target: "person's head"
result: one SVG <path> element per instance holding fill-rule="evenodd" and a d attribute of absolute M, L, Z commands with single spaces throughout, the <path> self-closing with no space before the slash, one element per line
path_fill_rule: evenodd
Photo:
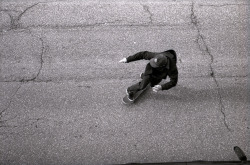
<path fill-rule="evenodd" d="M 154 68 L 158 68 L 163 67 L 167 65 L 168 61 L 167 57 L 162 54 L 158 54 L 158 55 L 151 59 L 150 61 L 150 65 Z"/>

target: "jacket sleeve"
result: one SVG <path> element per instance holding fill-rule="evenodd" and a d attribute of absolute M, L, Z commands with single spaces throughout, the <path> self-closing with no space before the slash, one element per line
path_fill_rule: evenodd
<path fill-rule="evenodd" d="M 170 80 L 170 81 L 162 85 L 162 90 L 167 90 L 177 85 L 178 79 L 178 71 L 176 65 L 175 66 L 175 67 L 171 70 L 169 74 Z"/>
<path fill-rule="evenodd" d="M 145 59 L 145 60 L 149 60 L 154 57 L 155 57 L 155 53 L 146 51 L 142 51 L 142 52 L 137 53 L 131 56 L 127 57 L 127 63 L 134 61 Z"/>

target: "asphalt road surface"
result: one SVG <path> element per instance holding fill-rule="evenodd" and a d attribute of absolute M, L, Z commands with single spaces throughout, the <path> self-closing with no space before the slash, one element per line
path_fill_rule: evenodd
<path fill-rule="evenodd" d="M 248 64 L 248 32 L 249 16 L 248 12 L 249 4 L 248 0 L 196 1 L 187 0 L 127 1 L 63 1 L 47 0 L 35 1 L 1 0 L 0 5 L 0 164 L 118 164 L 135 162 L 140 163 L 165 162 L 183 162 L 199 160 L 208 161 L 233 161 L 238 159 L 233 150 L 233 146 L 238 146 L 245 151 L 246 155 L 250 155 L 249 112 L 249 91 L 247 86 L 249 69 Z M 172 48 L 177 52 L 179 75 L 178 85 L 170 90 L 154 93 L 151 89 L 147 91 L 139 98 L 135 104 L 128 106 L 122 104 L 122 99 L 125 95 L 126 88 L 140 80 L 139 76 L 148 62 L 144 60 L 131 63 L 117 63 L 121 59 L 142 51 L 161 52 Z"/>

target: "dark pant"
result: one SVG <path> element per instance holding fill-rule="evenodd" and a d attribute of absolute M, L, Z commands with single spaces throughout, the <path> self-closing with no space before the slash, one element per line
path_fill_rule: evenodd
<path fill-rule="evenodd" d="M 141 81 L 140 82 L 133 85 L 128 88 L 128 92 L 134 94 L 138 91 L 139 91 L 147 87 L 147 86 L 150 82 L 150 86 L 152 87 L 158 84 L 163 80 L 161 79 L 153 78 L 152 76 L 148 75 L 147 76 L 143 76 Z"/>

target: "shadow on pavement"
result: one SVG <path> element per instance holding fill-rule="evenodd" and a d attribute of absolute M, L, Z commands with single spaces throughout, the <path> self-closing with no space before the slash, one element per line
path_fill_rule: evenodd
<path fill-rule="evenodd" d="M 171 101 L 171 100 L 175 101 L 178 100 L 184 102 L 198 102 L 205 101 L 216 100 L 220 94 L 223 99 L 228 100 L 233 100 L 237 102 L 247 103 L 246 102 L 246 98 L 247 94 L 246 89 L 242 88 L 244 87 L 234 86 L 218 88 L 196 89 L 181 86 L 177 86 L 174 90 L 168 91 L 164 93 L 156 93 L 158 94 L 154 96 L 154 99 L 159 100 L 167 100 Z"/>
<path fill-rule="evenodd" d="M 211 165 L 217 164 L 226 165 L 245 165 L 250 164 L 250 161 L 247 161 L 247 158 L 244 152 L 237 146 L 235 146 L 234 149 L 235 154 L 236 154 L 240 161 L 224 161 L 218 162 L 220 161 L 215 162 L 203 161 L 185 162 L 173 162 L 157 163 L 135 163 L 123 164 L 126 165 L 202 165 L 200 164 Z"/>

